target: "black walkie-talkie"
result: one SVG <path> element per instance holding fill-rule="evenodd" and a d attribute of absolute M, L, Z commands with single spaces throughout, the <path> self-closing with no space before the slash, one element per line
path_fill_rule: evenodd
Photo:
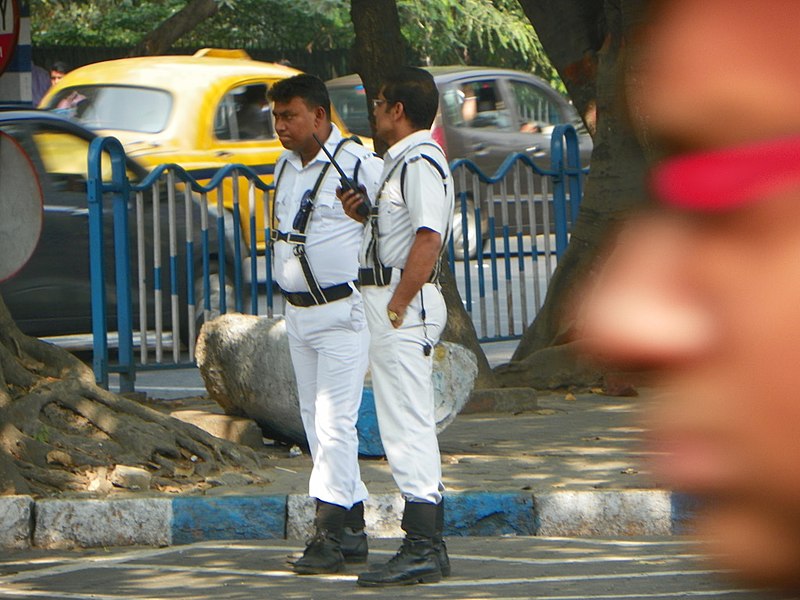
<path fill-rule="evenodd" d="M 339 174 L 341 187 L 345 190 L 352 190 L 361 193 L 362 202 L 356 209 L 357 214 L 363 217 L 368 217 L 370 213 L 371 207 L 368 199 L 365 193 L 359 189 L 354 180 L 349 178 L 316 134 L 312 134 L 314 138 Z"/>

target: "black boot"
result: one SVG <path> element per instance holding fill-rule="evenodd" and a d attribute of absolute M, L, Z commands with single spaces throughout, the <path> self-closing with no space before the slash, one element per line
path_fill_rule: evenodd
<path fill-rule="evenodd" d="M 341 548 L 345 561 L 349 563 L 362 563 L 367 561 L 368 555 L 368 542 L 367 535 L 365 531 L 364 510 L 363 502 L 358 502 L 351 507 L 346 513 L 344 519 L 344 527 Z"/>
<path fill-rule="evenodd" d="M 445 541 L 443 538 L 444 520 L 444 497 L 437 506 L 435 532 L 432 539 L 433 545 L 441 570 L 443 577 L 449 577 L 451 573 L 451 567 Z"/>
<path fill-rule="evenodd" d="M 373 587 L 407 585 L 419 583 L 430 583 L 440 581 L 442 577 L 442 571 L 433 544 L 433 537 L 435 530 L 437 505 L 428 503 L 406 501 L 401 527 L 406 531 L 406 536 L 397 554 L 384 565 L 359 576 L 357 583 L 362 586 Z"/>
<path fill-rule="evenodd" d="M 341 549 L 341 544 L 343 532 L 343 521 L 346 509 L 340 506 L 317 500 L 317 512 L 315 522 L 315 536 L 308 542 L 302 557 L 295 562 L 292 567 L 297 574 L 317 574 L 336 573 L 342 570 L 344 563 L 344 559 Z"/>
<path fill-rule="evenodd" d="M 357 582 L 359 586 L 370 587 L 376 587 L 409 585 L 419 583 L 433 583 L 441 580 L 442 574 L 437 557 L 432 544 L 432 539 L 408 535 L 403 541 L 402 545 L 395 556 L 379 568 L 359 575 Z"/>

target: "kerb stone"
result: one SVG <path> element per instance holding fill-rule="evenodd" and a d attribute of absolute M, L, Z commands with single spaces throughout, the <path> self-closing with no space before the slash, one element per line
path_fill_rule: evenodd
<path fill-rule="evenodd" d="M 171 498 L 146 498 L 105 499 L 41 500 L 36 502 L 35 526 L 33 539 L 36 546 L 47 548 L 62 548 L 135 545 L 163 546 L 171 544 L 172 502 Z"/>
<path fill-rule="evenodd" d="M 370 496 L 365 502 L 365 515 L 366 529 L 369 536 L 373 538 L 386 538 L 401 537 L 405 534 L 400 527 L 404 504 L 402 497 L 398 494 L 376 494 Z M 287 520 L 286 535 L 287 539 L 303 540 L 313 536 L 315 511 L 315 500 L 307 496 L 289 495 L 287 503 Z"/>
<path fill-rule="evenodd" d="M 543 536 L 663 536 L 672 534 L 672 505 L 670 492 L 653 490 L 561 491 L 535 495 L 534 500 L 537 528 L 536 534 Z"/>
<path fill-rule="evenodd" d="M 172 536 L 174 544 L 184 544 L 207 540 L 241 539 L 284 539 L 286 524 L 286 495 L 265 496 L 221 496 L 217 497 L 197 496 L 187 496 L 177 497 L 172 500 L 173 513 Z"/>
<path fill-rule="evenodd" d="M 5 496 L 0 498 L 0 548 L 9 549 L 25 549 L 30 547 L 32 535 L 32 515 L 34 503 L 32 498 L 28 496 Z"/>

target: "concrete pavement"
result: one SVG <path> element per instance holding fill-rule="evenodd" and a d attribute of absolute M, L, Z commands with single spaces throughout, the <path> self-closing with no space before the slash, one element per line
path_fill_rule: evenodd
<path fill-rule="evenodd" d="M 440 436 L 447 507 L 445 529 L 448 536 L 492 536 L 513 535 L 572 536 L 669 535 L 683 532 L 691 503 L 653 484 L 647 472 L 638 419 L 641 413 L 642 398 L 614 398 L 593 394 L 540 396 L 535 407 L 515 413 L 481 413 L 461 415 Z M 163 545 L 234 539 L 304 539 L 310 532 L 314 505 L 306 495 L 311 458 L 278 444 L 266 447 L 265 485 L 249 485 L 232 477 L 229 483 L 211 488 L 202 494 L 185 496 L 119 491 L 106 497 L 84 493 L 37 500 L 24 497 L 0 497 L 0 547 L 83 547 L 146 544 Z M 398 537 L 402 506 L 385 459 L 361 460 L 362 475 L 372 495 L 365 505 L 368 527 L 372 537 Z M 172 402 L 172 408 L 213 409 L 205 399 Z"/>
<path fill-rule="evenodd" d="M 278 444 L 265 447 L 269 463 L 266 486 L 223 485 L 193 497 L 121 492 L 105 498 L 77 495 L 55 499 L 0 498 L 0 598 L 100 599 L 323 598 L 351 597 L 400 598 L 535 598 L 567 600 L 659 599 L 688 597 L 750 600 L 766 596 L 737 588 L 718 572 L 699 560 L 701 547 L 673 534 L 683 533 L 692 504 L 653 483 L 647 472 L 640 422 L 644 398 L 615 398 L 593 394 L 544 394 L 532 404 L 507 412 L 463 414 L 440 435 L 447 503 L 446 531 L 454 575 L 438 584 L 377 590 L 358 588 L 353 582 L 363 566 L 357 565 L 336 576 L 296 576 L 286 565 L 286 555 L 301 550 L 310 529 L 313 508 L 306 496 L 311 459 Z M 384 459 L 362 460 L 362 472 L 372 495 L 366 506 L 372 563 L 384 561 L 399 547 L 399 512 L 402 505 Z M 173 375 L 152 380 L 168 397 L 183 397 L 194 384 Z M 204 398 L 175 400 L 164 409 L 215 410 Z M 491 361 L 501 362 L 511 351 L 489 348 Z"/>
<path fill-rule="evenodd" d="M 439 583 L 399 588 L 370 589 L 357 587 L 354 580 L 364 565 L 350 565 L 344 573 L 327 576 L 297 576 L 287 568 L 286 555 L 301 548 L 303 544 L 284 540 L 224 542 L 207 542 L 163 548 L 113 548 L 76 551 L 17 551 L 0 555 L 0 598 L 44 598 L 56 600 L 180 599 L 184 600 L 278 598 L 500 598 L 564 600 L 610 600 L 699 598 L 749 600 L 765 597 L 751 591 L 737 589 L 718 572 L 698 561 L 698 547 L 673 539 L 656 538 L 600 539 L 504 537 L 491 539 L 472 537 L 449 540 L 453 575 Z M 379 540 L 372 543 L 371 562 L 383 562 L 397 549 L 398 540 Z"/>

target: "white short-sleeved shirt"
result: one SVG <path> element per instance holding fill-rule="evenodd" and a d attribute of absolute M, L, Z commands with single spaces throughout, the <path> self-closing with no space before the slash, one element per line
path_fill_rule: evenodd
<path fill-rule="evenodd" d="M 446 243 L 451 228 L 454 206 L 453 183 L 447 161 L 441 148 L 431 137 L 427 129 L 409 135 L 392 146 L 385 155 L 378 201 L 378 244 L 380 260 L 384 267 L 404 268 L 411 247 L 420 228 L 428 228 L 442 235 L 442 244 Z M 360 259 L 363 266 L 374 267 L 369 251 L 371 236 L 371 225 L 367 225 Z M 434 160 L 442 168 L 442 173 L 422 155 L 424 154 Z M 405 176 L 401 175 L 405 164 Z"/>
<path fill-rule="evenodd" d="M 362 236 L 363 225 L 349 218 L 335 194 L 341 177 L 331 164 L 317 193 L 310 219 L 306 228 L 306 254 L 318 284 L 323 288 L 355 280 L 358 275 L 358 254 Z M 321 149 L 317 156 L 304 166 L 298 153 L 286 150 L 276 163 L 277 193 L 274 205 L 275 214 L 274 227 L 284 233 L 294 232 L 293 222 L 304 193 L 313 188 L 325 165 L 331 162 Z M 370 198 L 375 198 L 382 171 L 383 161 L 368 149 L 351 140 L 344 143 L 335 158 L 348 176 L 352 177 L 358 163 L 357 182 L 365 186 Z M 274 279 L 283 290 L 291 292 L 307 292 L 309 289 L 299 261 L 294 252 L 294 245 L 283 241 L 276 241 L 273 250 Z M 332 155 L 343 136 L 334 124 L 325 145 Z"/>

